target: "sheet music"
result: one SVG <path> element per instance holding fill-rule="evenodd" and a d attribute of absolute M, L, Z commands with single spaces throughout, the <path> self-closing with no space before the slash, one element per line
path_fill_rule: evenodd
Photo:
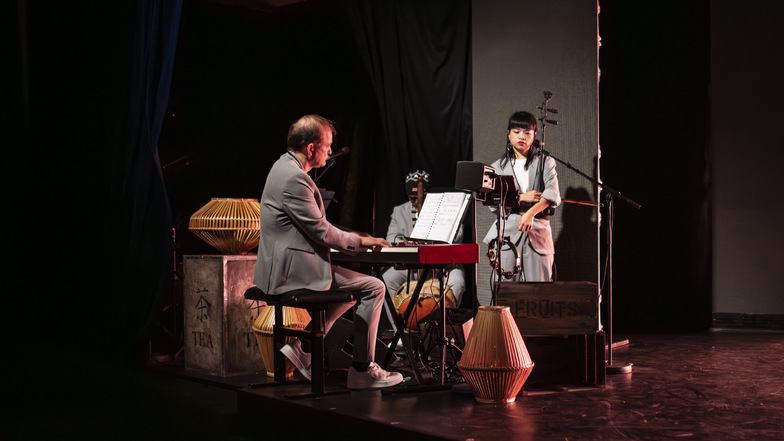
<path fill-rule="evenodd" d="M 447 193 L 428 193 L 425 199 L 410 238 L 419 241 L 430 241 L 444 243 L 452 243 L 460 226 L 466 209 L 470 200 L 471 194 L 459 192 L 449 192 Z"/>

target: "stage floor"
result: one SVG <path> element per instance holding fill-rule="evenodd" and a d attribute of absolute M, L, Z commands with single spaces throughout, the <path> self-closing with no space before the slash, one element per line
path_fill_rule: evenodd
<path fill-rule="evenodd" d="M 132 376 L 127 383 L 112 383 L 83 391 L 81 399 L 72 401 L 50 389 L 52 399 L 62 398 L 59 407 L 44 402 L 41 412 L 20 414 L 3 432 L 18 436 L 2 439 L 92 439 L 111 435 L 115 439 L 297 440 L 302 439 L 381 440 L 433 439 L 438 440 L 655 440 L 683 438 L 705 440 L 784 440 L 784 333 L 712 332 L 684 335 L 623 335 L 630 343 L 613 350 L 615 364 L 633 363 L 632 373 L 608 375 L 604 386 L 527 388 L 512 404 L 479 404 L 463 384 L 437 391 L 391 394 L 367 391 L 310 399 L 285 399 L 284 394 L 310 391 L 308 384 L 266 385 L 266 374 L 225 378 L 186 373 L 178 363 L 153 363 L 145 372 Z M 327 385 L 337 388 L 345 384 L 344 372 L 331 373 Z M 78 387 L 71 384 L 70 393 L 78 395 Z"/>
<path fill-rule="evenodd" d="M 696 335 L 642 335 L 629 337 L 629 346 L 620 346 L 613 351 L 613 360 L 617 365 L 632 364 L 632 373 L 608 375 L 603 386 L 554 385 L 524 390 L 513 404 L 478 404 L 464 383 L 440 390 L 392 394 L 373 391 L 309 399 L 288 400 L 284 395 L 309 392 L 309 385 L 274 385 L 249 388 L 247 384 L 268 382 L 265 377 L 232 380 L 237 384 L 238 412 L 246 417 L 260 419 L 260 427 L 280 421 L 294 432 L 304 437 L 314 429 L 335 433 L 349 429 L 357 438 L 466 440 L 639 439 L 784 439 L 784 334 L 710 332 Z M 345 376 L 339 371 L 330 375 L 328 385 L 336 389 L 345 384 Z"/>

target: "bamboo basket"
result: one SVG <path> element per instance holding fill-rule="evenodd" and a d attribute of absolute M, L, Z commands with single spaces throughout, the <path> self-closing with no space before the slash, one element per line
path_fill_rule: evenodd
<path fill-rule="evenodd" d="M 257 199 L 212 198 L 209 202 L 192 215 L 189 222 L 189 230 L 222 253 L 228 255 L 244 255 L 258 245 L 260 233 L 259 219 L 260 205 Z"/>

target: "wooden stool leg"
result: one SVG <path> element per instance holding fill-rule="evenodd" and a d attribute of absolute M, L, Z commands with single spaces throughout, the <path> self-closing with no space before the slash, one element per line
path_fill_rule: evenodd
<path fill-rule="evenodd" d="M 283 316 L 283 306 L 276 304 L 274 313 L 275 317 L 275 323 L 273 327 L 273 344 L 274 354 L 273 358 L 274 362 L 274 380 L 278 383 L 285 383 L 286 379 L 286 358 L 280 350 L 286 343 L 285 342 L 286 336 L 282 329 L 284 325 Z"/>
<path fill-rule="evenodd" d="M 325 361 L 324 350 L 324 329 L 326 314 L 325 310 L 311 310 L 312 319 L 311 340 L 311 360 L 312 392 L 315 394 L 323 394 L 325 391 L 325 376 L 324 367 Z"/>
<path fill-rule="evenodd" d="M 310 398 L 329 395 L 347 394 L 351 391 L 347 389 L 339 389 L 330 391 L 326 391 L 325 359 L 325 334 L 324 329 L 326 321 L 326 310 L 320 309 L 309 309 L 312 319 L 311 328 L 306 337 L 300 337 L 309 339 L 311 344 L 311 392 L 303 394 L 285 394 L 284 396 L 291 399 L 302 398 Z"/>

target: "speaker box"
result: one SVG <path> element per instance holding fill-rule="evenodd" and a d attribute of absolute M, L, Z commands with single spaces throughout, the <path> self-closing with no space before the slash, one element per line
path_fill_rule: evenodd
<path fill-rule="evenodd" d="M 536 387 L 570 385 L 602 385 L 605 381 L 605 340 L 603 331 L 599 331 L 594 334 L 551 336 L 523 336 L 529 354 L 535 365 L 526 382 L 526 387 Z"/>

